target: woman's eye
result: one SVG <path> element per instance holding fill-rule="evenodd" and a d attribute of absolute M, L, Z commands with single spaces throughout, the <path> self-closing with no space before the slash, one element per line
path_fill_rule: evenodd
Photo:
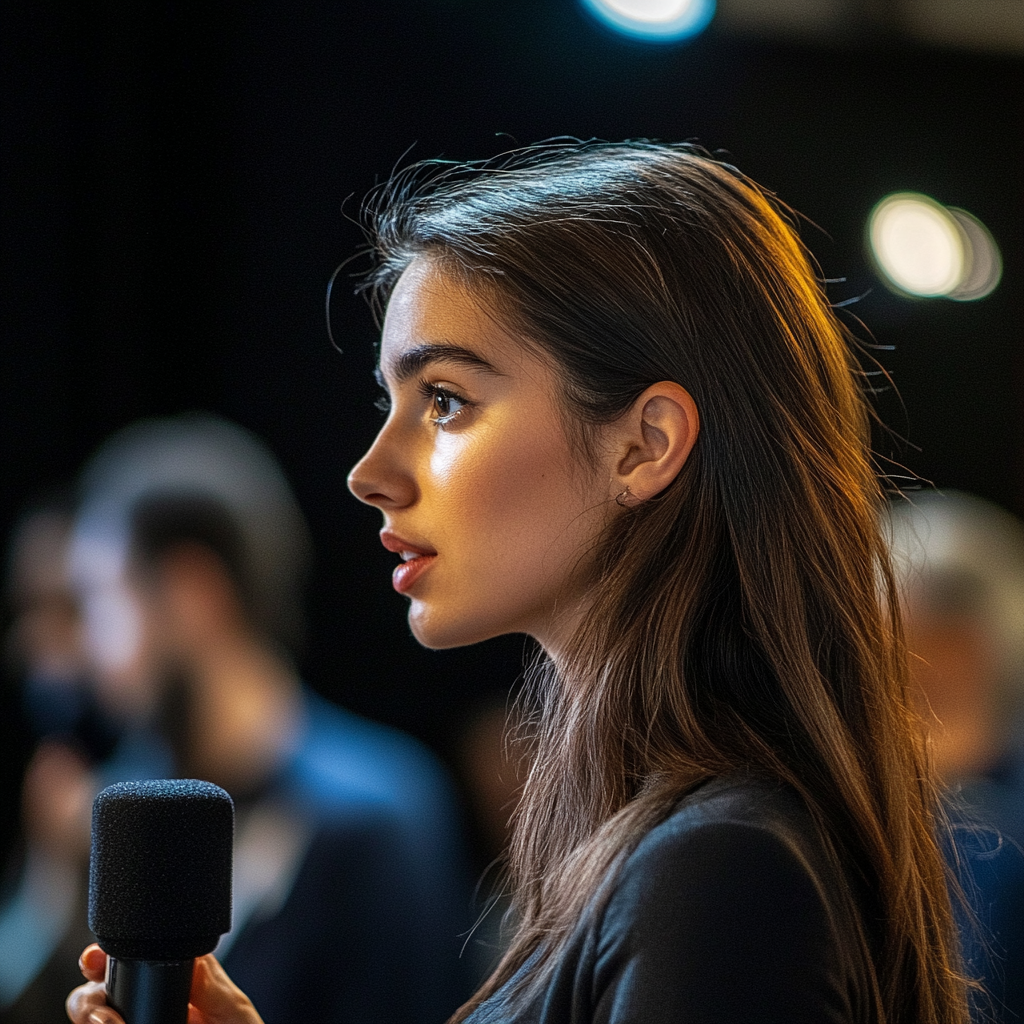
<path fill-rule="evenodd" d="M 467 403 L 453 394 L 439 389 L 434 389 L 432 399 L 432 422 L 442 426 L 451 422 L 466 405 Z"/>
<path fill-rule="evenodd" d="M 437 426 L 442 428 L 452 423 L 471 403 L 453 391 L 422 379 L 419 383 L 419 389 L 428 404 L 430 422 Z"/>

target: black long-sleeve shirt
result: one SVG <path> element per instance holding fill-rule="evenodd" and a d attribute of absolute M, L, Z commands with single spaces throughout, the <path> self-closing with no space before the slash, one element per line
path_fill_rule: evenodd
<path fill-rule="evenodd" d="M 865 1024 L 875 1019 L 870 960 L 862 936 L 861 908 L 846 878 L 825 856 L 822 839 L 800 797 L 788 787 L 762 776 L 740 775 L 712 780 L 684 799 L 667 819 L 647 834 L 623 866 L 603 912 L 588 914 L 558 959 L 549 982 L 522 1007 L 509 1007 L 508 985 L 470 1015 L 471 1024 L 813 1024 Z"/>

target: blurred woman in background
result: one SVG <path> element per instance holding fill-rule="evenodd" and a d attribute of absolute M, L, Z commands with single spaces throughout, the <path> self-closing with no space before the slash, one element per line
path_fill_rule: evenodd
<path fill-rule="evenodd" d="M 915 494 L 912 501 L 895 501 L 891 518 L 891 551 L 903 602 L 914 697 L 919 701 L 928 736 L 930 760 L 946 795 L 955 829 L 948 860 L 963 878 L 975 919 L 962 927 L 966 956 L 991 996 L 992 1020 L 1024 1021 L 1024 653 L 1024 525 L 1010 513 L 976 496 L 954 491 Z"/>
<path fill-rule="evenodd" d="M 536 750 L 517 814 L 509 861 L 517 934 L 492 976 L 451 1021 L 565 1024 L 679 1021 L 958 1022 L 968 1019 L 968 999 L 937 839 L 936 801 L 908 694 L 906 657 L 892 575 L 877 519 L 884 496 L 870 458 L 859 366 L 784 209 L 737 171 L 686 145 L 558 143 L 483 164 L 418 166 L 400 175 L 372 204 L 375 267 L 367 286 L 379 310 L 386 304 L 379 372 L 390 412 L 377 440 L 349 477 L 354 494 L 384 513 L 383 544 L 402 558 L 392 581 L 410 601 L 409 626 L 424 645 L 441 649 L 523 631 L 541 645 L 531 676 Z M 210 958 L 202 960 L 193 993 L 195 1021 L 252 1022 L 256 1014 Z M 118 1020 L 102 1003 L 103 952 L 91 946 L 82 963 L 90 979 L 68 1002 L 75 1022 Z"/>

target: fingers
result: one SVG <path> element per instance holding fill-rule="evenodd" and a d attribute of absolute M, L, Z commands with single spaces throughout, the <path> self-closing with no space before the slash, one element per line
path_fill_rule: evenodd
<path fill-rule="evenodd" d="M 196 960 L 190 997 L 189 1024 L 264 1024 L 249 999 L 230 979 L 217 960 L 210 954 Z"/>
<path fill-rule="evenodd" d="M 193 976 L 188 1019 L 189 1024 L 264 1024 L 249 999 L 230 979 L 217 960 L 211 954 L 196 960 Z M 92 944 L 82 953 L 79 963 L 83 974 L 89 981 L 72 992 L 66 1003 L 67 1013 L 73 1024 L 123 1024 L 122 1018 L 107 1005 L 104 984 L 107 956 L 98 945 Z"/>
<path fill-rule="evenodd" d="M 124 1024 L 121 1017 L 106 1004 L 106 995 L 104 981 L 106 968 L 107 956 L 97 944 L 91 944 L 82 953 L 79 960 L 79 966 L 88 983 L 73 990 L 66 1002 L 66 1009 L 69 1019 L 76 1024 Z"/>
<path fill-rule="evenodd" d="M 107 956 L 99 946 L 94 943 L 85 948 L 79 959 L 79 966 L 82 973 L 89 981 L 102 981 L 105 977 Z"/>
<path fill-rule="evenodd" d="M 73 1024 L 124 1024 L 121 1017 L 106 1005 L 105 987 L 100 981 L 92 981 L 73 990 L 66 1002 L 66 1011 Z"/>

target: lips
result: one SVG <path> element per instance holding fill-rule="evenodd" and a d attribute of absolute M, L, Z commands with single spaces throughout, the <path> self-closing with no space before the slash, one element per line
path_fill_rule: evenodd
<path fill-rule="evenodd" d="M 428 547 L 413 543 L 387 530 L 383 530 L 380 535 L 383 546 L 390 551 L 400 554 L 403 562 L 393 570 L 392 581 L 394 589 L 401 594 L 408 593 L 422 574 L 426 571 L 437 557 L 437 553 Z"/>

